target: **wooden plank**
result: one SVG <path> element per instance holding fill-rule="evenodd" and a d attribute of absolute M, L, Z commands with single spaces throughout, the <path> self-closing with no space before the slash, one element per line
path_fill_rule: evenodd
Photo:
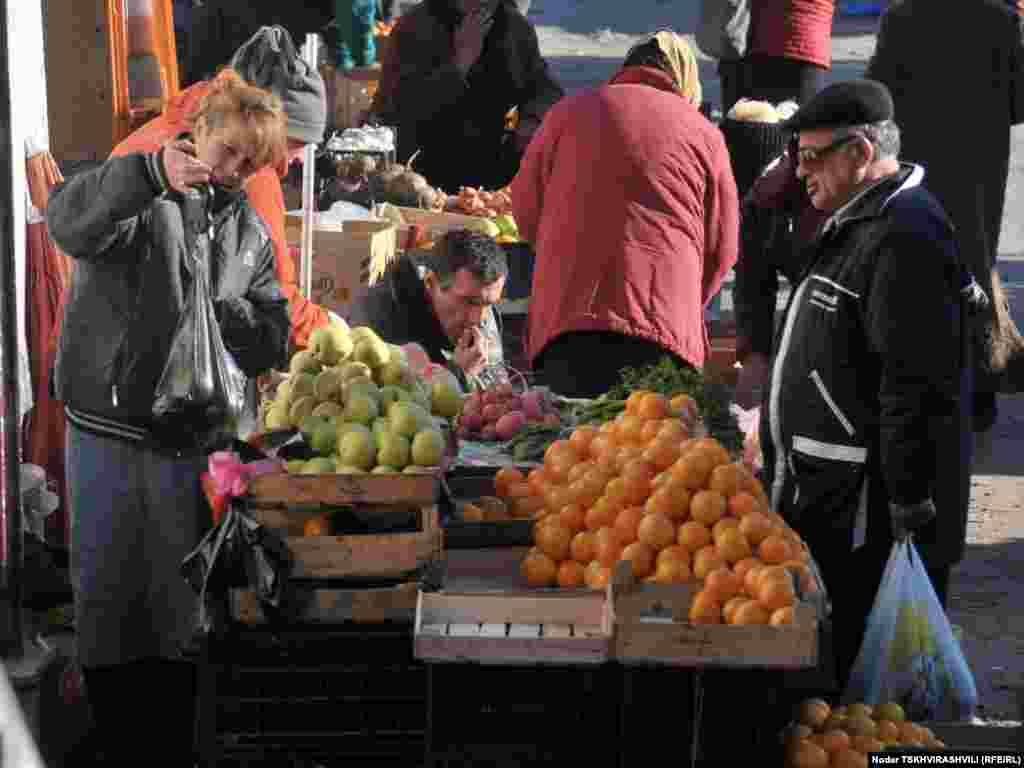
<path fill-rule="evenodd" d="M 545 638 L 569 638 L 573 636 L 573 627 L 569 624 L 548 623 L 543 625 L 542 629 L 542 633 Z"/>
<path fill-rule="evenodd" d="M 422 622 L 426 623 L 475 621 L 485 623 L 547 623 L 600 625 L 605 612 L 605 596 L 599 593 L 583 593 L 571 596 L 539 593 L 533 594 L 502 593 L 484 594 L 455 594 L 447 592 L 422 594 Z"/>
<path fill-rule="evenodd" d="M 326 513 L 323 506 L 290 506 L 261 506 L 251 507 L 249 512 L 256 521 L 268 528 L 292 536 L 303 536 L 306 521 Z M 423 518 L 434 507 L 417 507 L 406 504 L 382 505 L 359 505 L 358 516 L 366 521 L 381 517 L 382 521 L 390 522 L 412 514 L 420 510 L 419 515 L 421 527 L 425 520 L 429 521 L 431 517 Z"/>
<path fill-rule="evenodd" d="M 355 576 L 383 576 L 407 573 L 415 570 L 439 554 L 441 546 L 440 531 L 415 533 L 367 535 L 288 537 L 287 544 L 294 557 L 293 576 L 299 578 L 343 578 Z"/>
<path fill-rule="evenodd" d="M 421 634 L 415 637 L 415 651 L 417 658 L 433 661 L 503 665 L 568 664 L 579 665 L 600 664 L 608 659 L 608 638 L 570 638 L 558 639 L 455 637 L 441 637 Z"/>
<path fill-rule="evenodd" d="M 399 620 L 412 620 L 415 615 L 418 584 L 412 581 L 392 588 L 378 589 L 314 589 L 309 603 L 305 605 L 298 618 L 298 623 L 327 624 L 348 622 L 371 623 Z M 267 623 L 254 590 L 236 589 L 230 592 L 232 616 L 243 624 L 255 625 Z"/>
<path fill-rule="evenodd" d="M 479 625 L 480 631 L 480 636 L 485 637 L 507 637 L 510 625 L 502 623 L 482 623 Z"/>
<path fill-rule="evenodd" d="M 481 625 L 477 623 L 449 623 L 447 634 L 450 637 L 478 637 L 481 632 Z"/>
<path fill-rule="evenodd" d="M 528 638 L 539 639 L 541 636 L 541 624 L 509 624 L 508 637 L 513 638 Z"/>
<path fill-rule="evenodd" d="M 299 504 L 335 506 L 349 504 L 375 504 L 421 506 L 433 505 L 438 501 L 440 493 L 440 473 L 379 475 L 296 475 L 282 472 L 262 475 L 252 479 L 248 494 L 252 507 L 280 504 Z"/>

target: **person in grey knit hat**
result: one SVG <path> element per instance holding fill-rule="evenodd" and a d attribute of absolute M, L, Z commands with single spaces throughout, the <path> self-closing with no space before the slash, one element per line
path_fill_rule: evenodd
<path fill-rule="evenodd" d="M 302 59 L 289 33 L 282 26 L 264 26 L 236 51 L 228 66 L 235 70 L 250 84 L 272 91 L 281 98 L 287 118 L 288 138 L 304 143 L 317 143 L 322 140 L 326 126 L 326 106 L 324 82 L 319 72 Z"/>

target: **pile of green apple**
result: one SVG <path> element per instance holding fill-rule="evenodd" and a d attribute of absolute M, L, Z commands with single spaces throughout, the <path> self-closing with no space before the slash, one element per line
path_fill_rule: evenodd
<path fill-rule="evenodd" d="M 297 428 L 316 457 L 287 463 L 288 472 L 301 474 L 408 473 L 430 471 L 441 463 L 446 444 L 442 431 L 443 421 L 456 415 L 461 407 L 461 394 L 441 378 L 429 384 L 411 370 L 401 347 L 384 342 L 368 327 L 349 328 L 344 322 L 335 321 L 312 332 L 308 346 L 291 357 L 288 377 L 279 384 L 272 400 L 265 405 L 262 425 L 268 431 Z"/>

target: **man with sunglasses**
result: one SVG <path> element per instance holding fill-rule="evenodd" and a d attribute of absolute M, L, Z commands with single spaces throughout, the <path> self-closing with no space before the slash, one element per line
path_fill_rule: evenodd
<path fill-rule="evenodd" d="M 836 666 L 839 684 L 843 686 L 855 659 L 893 540 L 913 531 L 942 601 L 950 566 L 962 557 L 969 487 L 970 451 L 970 362 L 960 259 L 950 221 L 938 202 L 922 185 L 923 168 L 898 161 L 899 137 L 891 96 L 884 85 L 867 79 L 830 85 L 799 110 L 787 125 L 798 138 L 796 175 L 803 181 L 812 205 L 828 215 L 814 243 L 809 265 L 793 292 L 776 343 L 761 431 L 772 504 L 805 539 L 820 567 L 832 602 Z"/>

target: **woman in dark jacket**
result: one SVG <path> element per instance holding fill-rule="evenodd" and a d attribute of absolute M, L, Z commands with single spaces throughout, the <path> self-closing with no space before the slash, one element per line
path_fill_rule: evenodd
<path fill-rule="evenodd" d="M 371 111 L 382 123 L 398 127 L 399 159 L 404 161 L 418 151 L 414 166 L 434 185 L 453 193 L 461 186 L 501 188 L 516 174 L 523 151 L 547 110 L 562 97 L 562 90 L 552 79 L 540 51 L 535 30 L 510 0 L 425 0 L 400 18 L 382 57 L 381 81 Z M 519 125 L 514 135 L 506 135 L 505 116 L 514 107 L 518 107 Z"/>
<path fill-rule="evenodd" d="M 201 501 L 199 475 L 212 432 L 220 433 L 228 424 L 208 424 L 209 433 L 175 423 L 158 429 L 152 415 L 155 393 L 199 263 L 210 264 L 211 292 L 224 345 L 247 377 L 284 364 L 289 327 L 287 305 L 275 277 L 272 242 L 244 195 L 242 184 L 256 170 L 283 157 L 286 126 L 278 98 L 244 83 L 237 74 L 224 74 L 203 98 L 194 121 L 194 136 L 169 143 L 155 153 L 114 157 L 93 171 L 75 176 L 55 190 L 48 208 L 48 228 L 58 246 L 75 260 L 59 345 L 55 381 L 68 418 L 67 477 L 72 517 L 72 564 L 78 649 L 99 738 L 110 764 L 134 762 L 157 744 L 168 765 L 192 765 L 194 674 L 181 660 L 181 648 L 190 638 L 196 600 L 178 570 L 182 559 L 194 548 L 209 520 Z M 200 186 L 210 191 L 208 206 L 187 201 Z M 140 705 L 158 695 L 161 715 Z"/>

